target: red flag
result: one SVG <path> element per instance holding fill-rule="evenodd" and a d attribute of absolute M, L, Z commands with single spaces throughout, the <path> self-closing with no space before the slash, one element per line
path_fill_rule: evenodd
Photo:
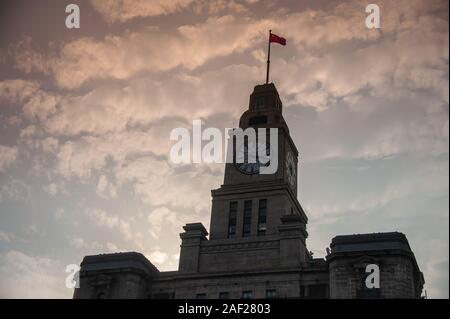
<path fill-rule="evenodd" d="M 278 43 L 284 46 L 286 45 L 286 39 L 277 35 L 270 33 L 270 37 L 269 42 L 272 43 Z"/>

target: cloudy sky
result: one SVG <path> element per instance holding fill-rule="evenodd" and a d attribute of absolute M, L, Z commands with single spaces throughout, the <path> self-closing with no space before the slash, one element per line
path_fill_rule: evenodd
<path fill-rule="evenodd" d="M 400 231 L 406 234 L 425 277 L 428 297 L 449 298 L 449 52 L 448 1 L 388 1 L 150 0 L 30 1 L 12 0 L 0 4 L 0 297 L 70 298 L 73 292 L 64 286 L 66 264 L 79 264 L 84 255 L 120 251 L 138 251 L 143 253 L 161 270 L 177 269 L 181 227 L 187 222 L 201 221 L 209 227 L 210 191 L 223 183 L 223 164 L 176 165 L 168 160 L 170 130 L 176 127 L 191 127 L 193 119 L 202 119 L 206 126 L 222 128 L 236 126 L 254 86 L 264 81 L 268 29 L 287 38 L 287 47 L 273 45 L 271 75 L 284 103 L 284 115 L 300 153 L 299 180 L 299 198 L 309 217 L 308 247 L 316 256 L 324 256 L 332 237 L 339 234 L 390 231 Z M 381 7 L 381 30 L 365 28 L 365 6 L 373 1 Z M 65 6 L 71 2 L 80 5 L 81 29 L 66 29 Z"/>

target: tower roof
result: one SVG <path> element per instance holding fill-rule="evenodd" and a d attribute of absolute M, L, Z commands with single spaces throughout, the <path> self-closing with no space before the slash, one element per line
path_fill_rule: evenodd
<path fill-rule="evenodd" d="M 273 83 L 267 83 L 269 84 L 256 85 L 251 95 L 250 94 L 249 109 L 250 111 L 271 110 L 276 110 L 282 113 L 282 103 L 277 90 Z"/>

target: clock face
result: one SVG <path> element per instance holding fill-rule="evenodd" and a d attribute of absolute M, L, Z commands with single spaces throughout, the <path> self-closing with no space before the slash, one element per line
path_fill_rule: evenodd
<path fill-rule="evenodd" d="M 292 152 L 289 151 L 287 154 L 286 161 L 286 165 L 287 179 L 290 186 L 294 189 L 296 188 L 297 179 L 296 172 L 296 166 Z"/>
<path fill-rule="evenodd" d="M 259 174 L 260 170 L 260 167 L 265 166 L 270 166 L 270 160 L 264 161 L 266 162 L 261 161 L 258 157 L 258 149 L 264 149 L 264 143 L 258 143 L 256 148 L 254 143 L 249 143 L 248 147 L 244 145 L 236 151 L 236 157 L 235 166 L 241 173 L 251 175 L 255 174 Z M 253 155 L 257 158 L 255 163 L 249 163 L 248 158 Z M 269 144 L 270 143 L 266 143 L 265 149 L 271 152 Z"/>

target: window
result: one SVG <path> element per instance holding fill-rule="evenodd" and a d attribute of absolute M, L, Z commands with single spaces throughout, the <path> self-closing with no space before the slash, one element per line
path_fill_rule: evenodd
<path fill-rule="evenodd" d="M 229 299 L 229 292 L 220 292 L 219 295 L 219 299 Z"/>
<path fill-rule="evenodd" d="M 311 298 L 317 298 L 321 299 L 322 298 L 327 298 L 327 285 L 323 284 L 317 284 L 313 285 L 310 285 L 309 288 L 309 292 L 308 297 Z"/>
<path fill-rule="evenodd" d="M 300 298 L 308 297 L 306 295 L 306 286 L 302 285 L 300 287 Z"/>
<path fill-rule="evenodd" d="M 251 118 L 250 118 L 249 122 L 249 126 L 253 125 L 266 124 L 267 122 L 267 116 L 255 116 Z"/>
<path fill-rule="evenodd" d="M 237 215 L 237 202 L 230 202 L 229 212 L 228 231 L 228 238 L 232 238 L 235 237 L 236 233 Z"/>
<path fill-rule="evenodd" d="M 242 299 L 252 299 L 252 291 L 243 291 L 242 294 Z"/>
<path fill-rule="evenodd" d="M 243 226 L 243 237 L 247 237 L 250 236 L 251 232 L 251 228 L 252 202 L 251 200 L 248 200 L 244 202 L 244 207 Z"/>
<path fill-rule="evenodd" d="M 281 100 L 277 99 L 276 100 L 276 108 L 280 110 L 281 112 L 282 110 L 282 105 Z"/>
<path fill-rule="evenodd" d="M 206 294 L 204 293 L 200 293 L 196 295 L 196 299 L 206 299 Z"/>
<path fill-rule="evenodd" d="M 263 97 L 259 97 L 255 99 L 254 108 L 255 110 L 259 110 L 264 108 L 265 106 L 265 98 Z"/>
<path fill-rule="evenodd" d="M 312 299 L 316 298 L 317 299 L 321 299 L 328 298 L 328 286 L 325 284 L 314 284 L 310 285 L 301 285 L 300 288 L 300 298 L 307 298 Z"/>
<path fill-rule="evenodd" d="M 266 290 L 266 299 L 275 299 L 276 297 L 276 289 L 270 289 Z"/>
<path fill-rule="evenodd" d="M 266 231 L 266 227 L 267 211 L 267 201 L 266 199 L 262 199 L 260 200 L 259 201 L 258 220 L 258 236 L 261 236 L 265 235 Z"/>

